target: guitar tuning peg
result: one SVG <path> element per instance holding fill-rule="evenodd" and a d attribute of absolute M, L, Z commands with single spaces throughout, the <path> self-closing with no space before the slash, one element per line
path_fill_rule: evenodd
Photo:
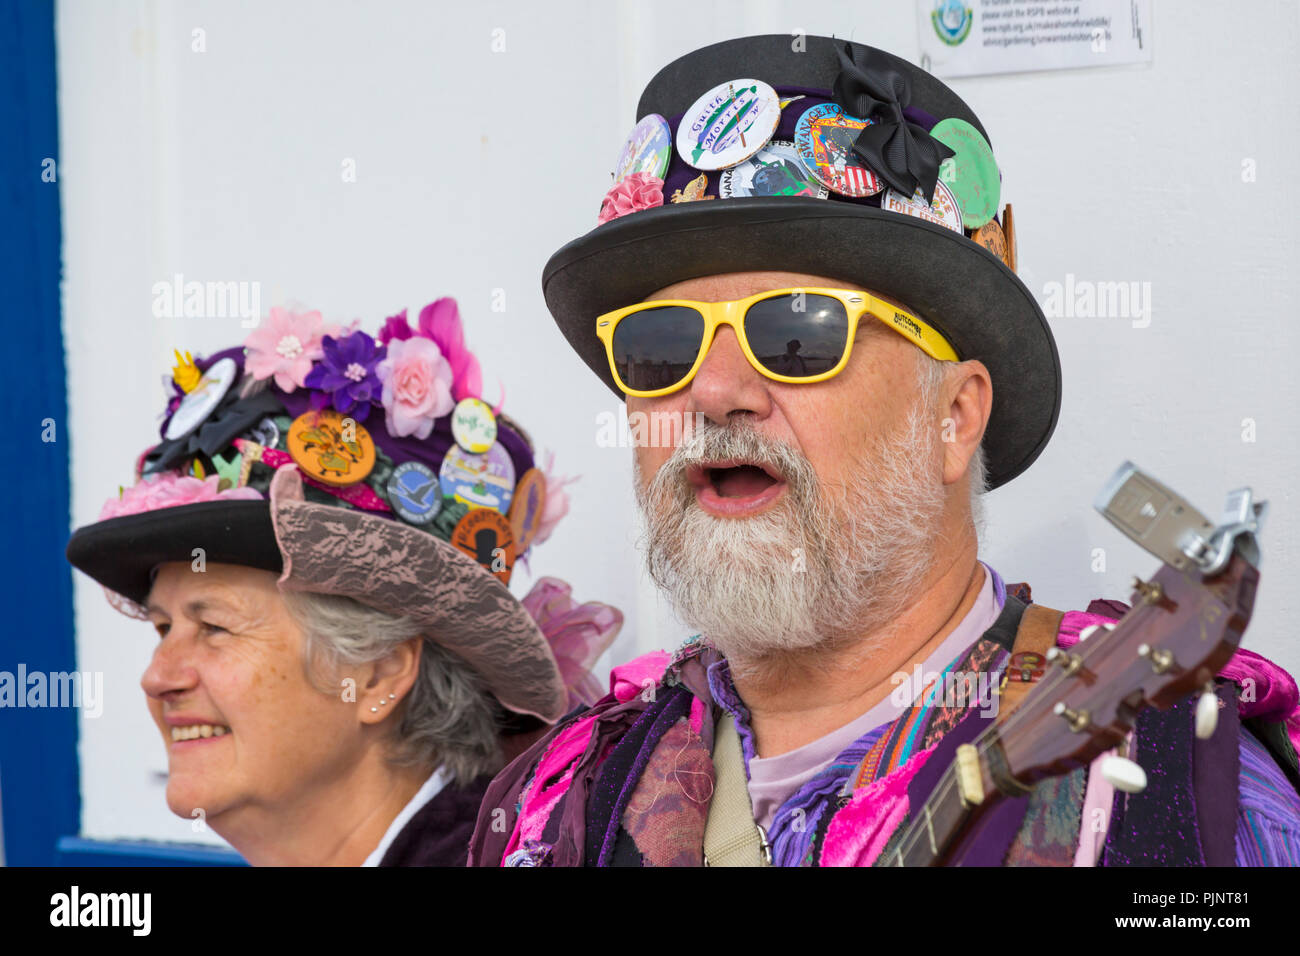
<path fill-rule="evenodd" d="M 1080 643 L 1086 640 L 1099 630 L 1104 628 L 1107 632 L 1114 630 L 1114 625 L 1108 624 L 1103 625 L 1090 625 L 1081 630 L 1078 639 Z"/>
<path fill-rule="evenodd" d="M 1140 793 L 1147 787 L 1147 778 L 1144 770 L 1136 762 L 1114 755 L 1110 755 L 1102 759 L 1100 770 L 1103 778 L 1116 789 L 1126 793 Z"/>
<path fill-rule="evenodd" d="M 1091 725 L 1091 719 L 1090 712 L 1086 710 L 1075 710 L 1068 707 L 1063 701 L 1058 701 L 1053 708 L 1053 713 L 1063 718 L 1072 731 L 1076 733 L 1081 732 Z"/>
<path fill-rule="evenodd" d="M 1195 732 L 1198 739 L 1208 739 L 1214 734 L 1217 724 L 1219 705 L 1219 701 L 1212 682 L 1206 684 L 1198 700 L 1195 719 Z"/>

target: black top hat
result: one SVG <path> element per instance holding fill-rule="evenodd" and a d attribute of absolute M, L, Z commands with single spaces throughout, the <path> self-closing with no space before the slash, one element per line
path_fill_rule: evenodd
<path fill-rule="evenodd" d="M 1060 365 L 1053 336 L 1032 294 L 1003 260 L 965 232 L 881 208 L 880 196 L 852 198 L 832 192 L 826 200 L 806 196 L 717 198 L 720 173 L 691 168 L 675 150 L 663 181 L 664 204 L 613 218 L 555 252 L 543 271 L 545 301 L 564 335 L 586 364 L 620 397 L 595 328 L 596 316 L 641 301 L 657 290 L 686 279 L 739 271 L 782 270 L 834 277 L 900 300 L 947 339 L 961 360 L 979 359 L 989 368 L 994 388 L 992 412 L 984 440 L 990 488 L 1006 483 L 1026 469 L 1042 451 L 1055 428 L 1060 406 Z M 764 80 L 782 97 L 802 97 L 784 107 L 774 138 L 791 138 L 799 115 L 813 106 L 838 100 L 852 116 L 851 78 L 864 74 L 877 100 L 872 108 L 876 124 L 899 135 L 911 136 L 913 152 L 931 148 L 928 131 L 937 121 L 955 117 L 988 138 L 974 112 L 939 79 L 885 51 L 826 37 L 773 35 L 729 40 L 694 51 L 667 65 L 652 79 L 641 97 L 637 115 L 662 114 L 674 138 L 681 118 L 702 93 L 738 77 Z M 890 151 L 880 160 L 897 168 L 870 167 L 890 183 L 907 182 L 915 154 L 899 162 Z M 934 162 L 928 179 L 916 179 L 923 191 L 934 190 Z M 703 175 L 704 189 L 670 191 L 674 185 L 697 184 Z M 693 196 L 712 201 L 680 201 Z"/>

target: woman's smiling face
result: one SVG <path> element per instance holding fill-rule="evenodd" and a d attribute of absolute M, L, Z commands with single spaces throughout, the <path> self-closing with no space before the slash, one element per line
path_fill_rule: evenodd
<path fill-rule="evenodd" d="M 343 693 L 323 693 L 309 682 L 305 666 L 304 635 L 288 612 L 271 572 L 215 563 L 196 573 L 188 563 L 169 563 L 159 566 L 146 608 L 160 639 L 141 681 L 151 712 L 162 733 L 169 756 L 168 806 L 178 815 L 217 821 L 284 811 L 345 774 L 362 747 L 362 727 L 355 702 L 344 702 Z"/>

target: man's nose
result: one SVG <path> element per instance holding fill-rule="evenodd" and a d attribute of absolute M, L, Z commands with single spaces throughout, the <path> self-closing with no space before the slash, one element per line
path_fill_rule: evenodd
<path fill-rule="evenodd" d="M 761 420 L 771 412 L 771 400 L 768 387 L 771 383 L 750 364 L 743 351 L 734 330 L 726 325 L 719 327 L 707 353 L 691 384 L 688 406 L 690 411 L 703 414 L 716 423 L 726 425 L 733 414 L 740 412 L 751 413 Z"/>

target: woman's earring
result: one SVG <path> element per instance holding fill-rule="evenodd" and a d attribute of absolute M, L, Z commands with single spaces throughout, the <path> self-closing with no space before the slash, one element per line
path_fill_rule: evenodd
<path fill-rule="evenodd" d="M 376 713 L 378 712 L 378 708 L 373 706 L 369 709 L 372 713 Z"/>
<path fill-rule="evenodd" d="M 391 700 L 395 700 L 396 699 L 396 695 L 394 693 L 390 693 L 387 697 Z"/>

